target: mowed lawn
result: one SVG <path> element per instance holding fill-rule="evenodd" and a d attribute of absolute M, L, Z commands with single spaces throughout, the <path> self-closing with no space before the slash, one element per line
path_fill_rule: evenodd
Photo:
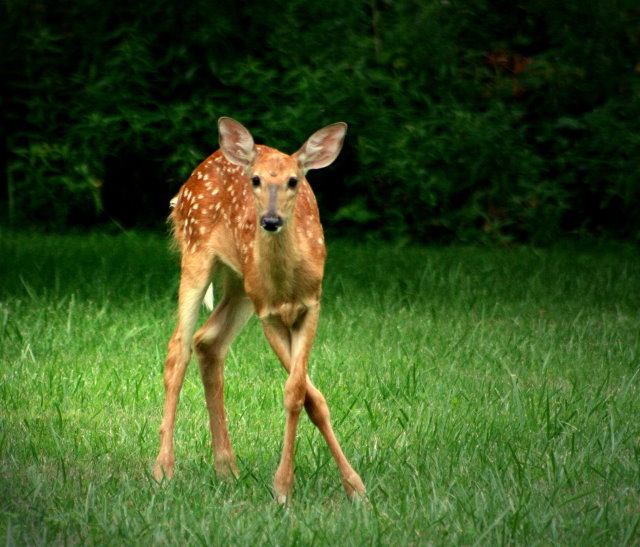
<path fill-rule="evenodd" d="M 343 493 L 336 467 L 323 441 L 305 416 L 300 422 L 293 501 L 284 508 L 272 502 L 271 481 L 279 459 L 284 423 L 282 396 L 285 374 L 264 339 L 257 321 L 253 318 L 234 344 L 226 365 L 227 418 L 241 478 L 221 483 L 215 478 L 204 400 L 196 363 L 192 361 L 181 397 L 176 430 L 176 475 L 171 483 L 160 486 L 152 478 L 163 399 L 162 371 L 166 344 L 174 326 L 178 265 L 163 234 L 79 235 L 35 235 L 0 231 L 0 540 L 7 545 L 59 544 L 134 545 L 638 545 L 640 541 L 640 251 L 624 245 L 562 246 L 552 248 L 410 247 L 340 242 L 330 244 L 320 325 L 310 362 L 310 376 L 325 393 L 343 449 L 368 486 L 368 502 L 351 504 Z"/>

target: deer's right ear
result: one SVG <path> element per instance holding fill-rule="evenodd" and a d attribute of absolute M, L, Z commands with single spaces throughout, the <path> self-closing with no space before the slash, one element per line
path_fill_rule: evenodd
<path fill-rule="evenodd" d="M 255 158 L 256 153 L 256 149 L 254 141 L 249 131 L 243 125 L 231 118 L 227 117 L 222 117 L 218 120 L 219 138 L 219 142 L 221 150 L 228 161 L 247 170 Z"/>

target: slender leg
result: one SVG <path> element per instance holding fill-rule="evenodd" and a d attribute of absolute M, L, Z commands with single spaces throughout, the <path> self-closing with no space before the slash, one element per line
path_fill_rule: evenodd
<path fill-rule="evenodd" d="M 154 467 L 154 477 L 160 482 L 164 477 L 171 478 L 174 470 L 173 435 L 177 405 L 185 374 L 191 355 L 191 340 L 194 332 L 200 305 L 210 279 L 209 269 L 200 269 L 195 275 L 190 272 L 185 273 L 184 265 L 181 279 L 179 293 L 178 324 L 169 342 L 164 374 L 165 398 L 162 423 L 160 429 L 160 449 Z"/>
<path fill-rule="evenodd" d="M 331 426 L 329 409 L 324 396 L 311 382 L 307 376 L 307 392 L 305 402 L 305 409 L 311 420 L 319 430 L 323 436 L 336 462 L 340 472 L 343 485 L 348 496 L 352 499 L 356 500 L 365 497 L 366 489 L 358 473 L 352 468 L 343 452 L 339 443 Z"/>
<path fill-rule="evenodd" d="M 360 477 L 351 467 L 342 450 L 331 426 L 329 408 L 323 395 L 311 382 L 306 373 L 306 359 L 305 368 L 306 391 L 304 401 L 305 410 L 314 424 L 322 434 L 338 466 L 346 492 L 353 500 L 365 496 L 366 489 Z M 307 339 L 303 336 L 297 338 L 296 345 L 292 344 L 293 337 L 291 331 L 280 323 L 264 322 L 263 326 L 265 334 L 272 347 L 282 363 L 287 372 L 291 372 L 291 360 L 292 346 L 300 350 L 302 345 L 307 344 L 306 353 L 307 360 L 315 328 L 313 324 L 313 333 L 307 333 Z M 285 434 L 285 440 L 282 460 L 276 475 L 275 487 L 278 501 L 283 502 L 290 493 L 293 485 L 292 452 L 286 452 L 287 448 L 292 446 L 295 439 L 295 429 L 288 419 Z M 291 436 L 291 429 L 294 435 L 293 439 L 288 439 L 287 435 Z M 317 310 L 315 320 L 317 325 Z M 281 479 L 280 485 L 277 480 Z"/>
<path fill-rule="evenodd" d="M 253 307 L 241 288 L 228 282 L 225 291 L 225 295 L 210 317 L 194 337 L 194 348 L 199 362 L 209 416 L 209 423 L 212 436 L 212 443 L 216 473 L 222 477 L 227 477 L 231 474 L 238 476 L 235 460 L 228 434 L 224 405 L 224 362 L 229 346 L 246 322 L 252 312 Z"/>

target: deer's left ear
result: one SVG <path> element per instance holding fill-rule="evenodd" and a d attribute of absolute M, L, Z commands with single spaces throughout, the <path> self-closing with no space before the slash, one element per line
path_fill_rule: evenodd
<path fill-rule="evenodd" d="M 340 152 L 343 144 L 347 129 L 347 124 L 343 122 L 337 122 L 321 129 L 311 135 L 301 148 L 293 155 L 297 160 L 301 168 L 304 173 L 311 169 L 317 169 L 325 167 L 331 164 L 336 159 Z"/>

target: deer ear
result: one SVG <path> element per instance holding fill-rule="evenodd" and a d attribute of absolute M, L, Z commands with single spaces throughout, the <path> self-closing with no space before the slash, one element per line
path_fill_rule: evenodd
<path fill-rule="evenodd" d="M 311 169 L 317 169 L 325 167 L 331 164 L 337 157 L 341 150 L 347 129 L 347 124 L 342 122 L 338 122 L 323 128 L 314 133 L 294 155 L 304 173 Z"/>
<path fill-rule="evenodd" d="M 219 138 L 220 147 L 226 159 L 230 162 L 246 169 L 250 166 L 254 159 L 256 154 L 256 149 L 254 141 L 249 131 L 243 125 L 231 118 L 227 117 L 222 117 L 218 120 Z"/>

